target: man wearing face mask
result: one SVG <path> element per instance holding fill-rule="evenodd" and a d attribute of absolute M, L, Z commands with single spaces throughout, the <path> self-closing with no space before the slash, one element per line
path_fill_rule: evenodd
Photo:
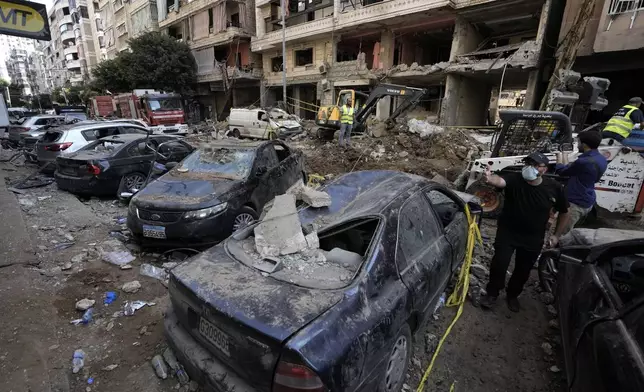
<path fill-rule="evenodd" d="M 481 298 L 481 306 L 490 310 L 495 304 L 500 292 L 505 286 L 506 275 L 512 256 L 516 252 L 514 269 L 506 289 L 508 309 L 517 313 L 520 309 L 518 298 L 542 249 L 550 214 L 553 207 L 559 214 L 555 234 L 550 238 L 549 243 L 557 243 L 559 237 L 565 229 L 569 214 L 568 209 L 569 205 L 562 186 L 553 179 L 542 177 L 547 171 L 549 160 L 543 153 L 532 153 L 525 158 L 521 173 L 503 173 L 499 175 L 491 174 L 489 167 L 484 175 L 484 181 L 497 188 L 504 189 L 505 201 L 501 214 L 497 222 L 497 230 L 495 242 L 495 253 L 491 263 L 489 280 L 486 290 L 487 294 Z"/>
<path fill-rule="evenodd" d="M 566 228 L 563 232 L 564 234 L 571 230 L 581 219 L 588 215 L 594 205 L 596 200 L 595 185 L 603 175 L 606 170 L 608 164 L 606 158 L 597 150 L 602 140 L 602 135 L 596 131 L 585 131 L 578 134 L 578 149 L 581 154 L 576 160 L 571 163 L 567 163 L 567 155 L 560 153 L 557 154 L 557 162 L 556 173 L 565 177 L 569 177 L 566 187 L 566 195 L 570 203 L 570 218 Z"/>

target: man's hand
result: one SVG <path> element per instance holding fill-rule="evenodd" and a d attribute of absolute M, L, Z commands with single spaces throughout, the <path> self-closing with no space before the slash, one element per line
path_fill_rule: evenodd
<path fill-rule="evenodd" d="M 559 243 L 559 237 L 555 235 L 551 235 L 549 238 L 547 245 L 548 248 L 555 248 Z"/>
<path fill-rule="evenodd" d="M 483 174 L 483 179 L 486 184 L 489 184 L 492 174 L 491 170 L 489 166 L 486 166 L 485 170 Z"/>

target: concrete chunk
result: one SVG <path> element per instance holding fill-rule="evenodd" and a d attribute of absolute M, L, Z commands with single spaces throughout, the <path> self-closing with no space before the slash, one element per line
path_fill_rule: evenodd
<path fill-rule="evenodd" d="M 307 242 L 302 231 L 301 224 L 297 212 L 295 202 L 296 199 L 294 195 L 278 195 L 273 201 L 273 205 L 261 222 L 254 230 L 256 250 L 263 257 L 285 255 L 299 252 L 307 247 Z"/>
<path fill-rule="evenodd" d="M 300 194 L 300 199 L 312 207 L 316 208 L 330 206 L 332 202 L 331 198 L 329 194 L 325 192 L 306 187 L 305 186 Z"/>

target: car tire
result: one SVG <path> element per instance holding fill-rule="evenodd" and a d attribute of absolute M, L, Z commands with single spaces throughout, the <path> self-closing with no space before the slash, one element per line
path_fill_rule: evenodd
<path fill-rule="evenodd" d="M 408 324 L 405 324 L 398 333 L 394 341 L 394 344 L 386 361 L 386 366 L 383 373 L 383 377 L 377 389 L 378 392 L 398 392 L 402 389 L 406 376 L 413 349 L 411 330 Z"/>
<path fill-rule="evenodd" d="M 231 135 L 236 138 L 241 138 L 241 135 L 239 130 L 235 128 L 232 132 Z"/>
<path fill-rule="evenodd" d="M 477 196 L 481 200 L 482 216 L 483 218 L 496 219 L 500 214 L 503 208 L 504 202 L 504 193 L 490 186 L 480 183 L 475 183 L 466 190 L 467 193 Z"/>
<path fill-rule="evenodd" d="M 252 208 L 248 206 L 244 206 L 238 210 L 233 220 L 232 231 L 235 232 L 253 223 L 258 220 L 258 215 L 256 211 Z M 252 218 L 252 221 L 249 219 Z M 246 223 L 245 225 L 242 223 Z"/>
<path fill-rule="evenodd" d="M 122 177 L 117 194 L 120 196 L 121 192 L 126 192 L 135 193 L 141 190 L 145 185 L 147 179 L 147 175 L 139 172 L 135 172 L 133 173 L 129 173 Z M 136 188 L 136 192 L 132 191 Z"/>

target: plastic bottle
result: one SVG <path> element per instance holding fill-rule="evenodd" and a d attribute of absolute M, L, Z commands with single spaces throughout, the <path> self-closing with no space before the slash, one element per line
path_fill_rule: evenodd
<path fill-rule="evenodd" d="M 72 364 L 73 368 L 73 373 L 75 374 L 79 372 L 84 366 L 84 364 L 85 354 L 83 350 L 78 349 L 74 351 Z"/>
<path fill-rule="evenodd" d="M 182 385 L 189 383 L 190 381 L 189 377 L 181 365 L 178 361 L 175 355 L 171 349 L 167 348 L 163 353 L 163 357 L 169 366 L 173 371 L 179 381 Z"/>
<path fill-rule="evenodd" d="M 109 292 L 106 292 L 104 300 L 104 305 L 108 305 L 115 301 L 117 297 L 117 296 L 116 292 L 111 291 L 107 291 Z"/>
<path fill-rule="evenodd" d="M 163 358 L 162 359 L 161 355 L 156 355 L 156 356 L 152 358 L 151 363 L 158 377 L 165 380 L 168 376 L 167 369 L 166 365 Z"/>
<path fill-rule="evenodd" d="M 444 293 L 442 293 L 433 311 L 434 316 L 438 310 L 445 305 L 446 301 L 446 294 Z"/>
<path fill-rule="evenodd" d="M 93 317 L 93 308 L 90 308 L 86 310 L 81 319 L 82 324 L 88 324 L 92 321 Z"/>

